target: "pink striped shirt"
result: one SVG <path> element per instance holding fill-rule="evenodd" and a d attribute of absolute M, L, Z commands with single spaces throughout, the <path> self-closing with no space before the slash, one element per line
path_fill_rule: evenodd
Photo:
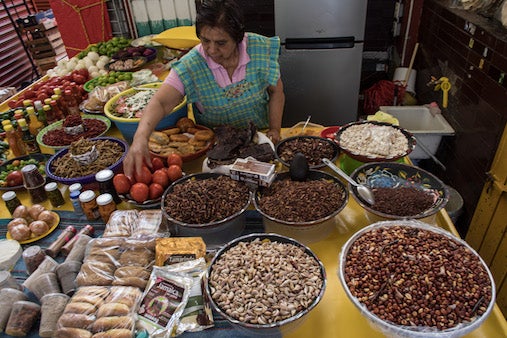
<path fill-rule="evenodd" d="M 233 73 L 232 80 L 230 79 L 226 69 L 221 65 L 212 60 L 209 56 L 207 56 L 201 43 L 195 47 L 204 58 L 210 69 L 211 70 L 218 85 L 222 88 L 245 79 L 246 75 L 246 67 L 250 59 L 250 58 L 246 51 L 247 45 L 247 39 L 245 34 L 245 36 L 238 46 L 239 50 L 239 59 L 238 66 Z M 172 86 L 176 89 L 183 95 L 185 95 L 184 87 L 177 73 L 173 71 L 170 71 L 164 82 Z"/>

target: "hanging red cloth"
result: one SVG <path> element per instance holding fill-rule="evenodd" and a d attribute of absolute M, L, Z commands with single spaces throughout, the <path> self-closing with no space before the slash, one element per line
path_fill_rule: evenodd
<path fill-rule="evenodd" d="M 91 44 L 106 41 L 112 38 L 112 32 L 108 13 L 107 9 L 106 0 L 50 0 L 50 5 L 57 22 L 59 30 L 69 58 L 75 55 L 86 48 Z"/>

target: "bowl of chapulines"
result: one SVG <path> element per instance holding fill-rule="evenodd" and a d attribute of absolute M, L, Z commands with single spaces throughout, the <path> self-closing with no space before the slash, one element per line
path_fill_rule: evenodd
<path fill-rule="evenodd" d="M 374 195 L 375 203 L 371 205 L 359 195 L 356 187 L 349 184 L 349 189 L 353 197 L 362 207 L 365 211 L 367 218 L 372 222 L 385 220 L 406 219 L 416 219 L 429 223 L 435 223 L 437 212 L 445 207 L 449 199 L 449 191 L 445 184 L 436 176 L 416 166 L 395 162 L 373 162 L 362 165 L 349 176 L 355 181 L 370 187 Z"/>

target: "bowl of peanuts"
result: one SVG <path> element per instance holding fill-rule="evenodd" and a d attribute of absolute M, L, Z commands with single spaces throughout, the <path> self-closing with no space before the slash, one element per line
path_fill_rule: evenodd
<path fill-rule="evenodd" d="M 310 249 L 294 239 L 277 234 L 263 233 L 253 233 L 233 240 L 222 247 L 213 258 L 208 268 L 208 277 L 205 283 L 205 290 L 214 309 L 236 328 L 250 335 L 261 336 L 279 335 L 290 332 L 301 324 L 322 299 L 326 286 L 326 272 L 322 263 Z"/>
<path fill-rule="evenodd" d="M 448 338 L 461 337 L 471 332 L 481 325 L 492 311 L 495 301 L 495 287 L 492 275 L 482 258 L 465 242 L 443 229 L 415 220 L 398 220 L 373 223 L 357 232 L 343 245 L 339 258 L 339 279 L 348 297 L 375 329 L 390 337 L 429 338 Z"/>

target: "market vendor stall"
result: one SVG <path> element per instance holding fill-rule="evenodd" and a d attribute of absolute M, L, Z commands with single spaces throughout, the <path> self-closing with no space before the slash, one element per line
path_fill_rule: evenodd
<path fill-rule="evenodd" d="M 335 225 L 329 236 L 322 240 L 308 245 L 324 265 L 327 275 L 327 286 L 321 302 L 307 315 L 307 319 L 296 329 L 292 332 L 285 334 L 284 337 L 382 337 L 382 333 L 371 327 L 366 319 L 347 297 L 338 278 L 339 252 L 346 241 L 359 230 L 370 224 L 360 205 L 353 199 L 349 199 L 344 209 L 336 216 Z M 55 211 L 59 216 L 60 222 L 54 232 L 36 242 L 23 245 L 23 249 L 33 245 L 47 247 L 70 225 L 74 226 L 78 231 L 88 224 L 92 225 L 95 229 L 94 237 L 100 237 L 104 229 L 104 221 L 89 221 L 83 216 L 78 217 L 72 212 L 73 208 L 68 196 L 68 186 L 60 185 L 62 191 L 66 201 L 64 205 L 54 208 L 47 200 L 41 204 L 48 209 Z M 496 305 L 491 314 L 482 325 L 465 337 L 486 337 L 490 338 L 505 337 L 507 333 L 507 322 Z M 240 337 L 245 336 L 243 332 L 231 327 L 229 323 L 215 313 L 215 327 L 206 330 L 199 333 L 189 334 L 188 337 Z M 247 211 L 245 233 L 264 232 L 261 215 L 251 208 Z M 437 226 L 457 236 L 457 232 L 445 210 L 441 209 L 436 216 L 436 222 Z M 19 284 L 27 277 L 23 260 L 19 259 L 11 273 Z M 184 163 L 183 170 L 187 173 L 201 172 L 203 157 Z M 0 233 L 0 238 L 5 238 L 6 234 L 5 226 L 10 220 L 9 212 L 3 204 L 0 208 L 1 223 L 4 225 Z M 30 205 L 30 195 L 24 190 L 20 190 L 16 193 L 23 204 Z M 113 127 L 108 131 L 107 135 L 121 138 L 119 131 Z M 131 208 L 129 204 L 121 203 L 118 208 Z M 31 332 L 30 337 L 37 337 L 37 332 L 35 327 Z M 342 159 L 341 157 L 337 161 L 338 165 Z"/>

